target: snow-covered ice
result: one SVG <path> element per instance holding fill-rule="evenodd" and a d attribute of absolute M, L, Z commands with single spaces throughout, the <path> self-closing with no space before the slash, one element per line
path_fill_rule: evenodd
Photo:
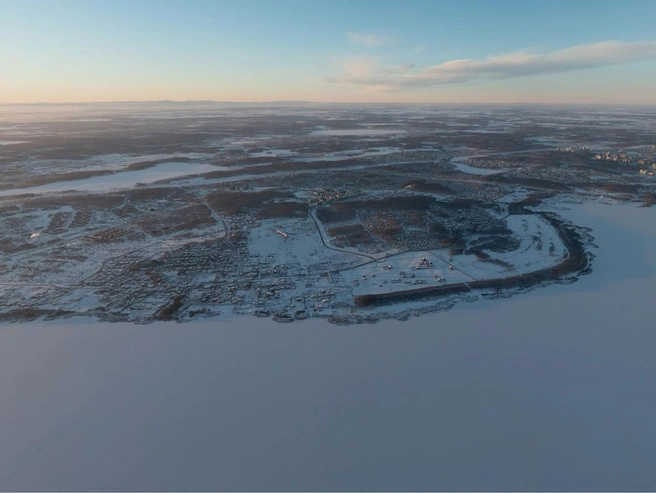
<path fill-rule="evenodd" d="M 4 146 L 22 144 L 29 143 L 29 141 L 14 141 L 0 140 L 0 146 Z"/>
<path fill-rule="evenodd" d="M 193 163 L 183 163 L 167 162 L 146 169 L 129 171 L 119 171 L 111 174 L 95 176 L 78 180 L 56 182 L 31 188 L 2 190 L 0 196 L 5 196 L 29 193 L 39 193 L 58 192 L 72 190 L 79 190 L 96 192 L 117 189 L 131 188 L 140 183 L 151 183 L 161 180 L 178 177 L 209 173 L 227 168 L 207 164 Z"/>
<path fill-rule="evenodd" d="M 484 176 L 484 175 L 488 175 L 499 174 L 508 170 L 502 169 L 490 169 L 474 167 L 461 162 L 471 157 L 466 157 L 464 158 L 455 158 L 451 160 L 451 163 L 460 171 L 465 173 Z"/>

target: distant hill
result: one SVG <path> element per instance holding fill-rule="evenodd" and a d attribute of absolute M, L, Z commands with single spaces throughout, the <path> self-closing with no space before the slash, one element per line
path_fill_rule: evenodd
<path fill-rule="evenodd" d="M 22 103 L 0 103 L 3 106 L 83 106 L 127 104 L 132 105 L 155 105 L 159 104 L 176 105 L 195 105 L 202 104 L 213 105 L 254 105 L 277 104 L 313 104 L 313 101 L 274 101 L 252 102 L 225 101 L 205 100 L 187 100 L 183 101 L 167 100 L 146 100 L 144 101 L 110 101 L 88 102 L 48 102 Z"/>

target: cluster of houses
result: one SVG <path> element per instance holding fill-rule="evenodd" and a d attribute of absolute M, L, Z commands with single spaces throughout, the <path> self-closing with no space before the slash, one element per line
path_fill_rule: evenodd
<path fill-rule="evenodd" d="M 640 153 L 634 152 L 619 151 L 617 152 L 606 151 L 605 153 L 597 153 L 593 156 L 596 160 L 609 161 L 630 164 L 636 164 L 640 167 L 639 172 L 641 175 L 652 176 L 656 176 L 656 160 L 654 156 L 648 157 L 641 156 Z M 564 151 L 575 152 L 575 148 L 562 148 L 558 150 Z M 651 146 L 651 150 L 652 152 L 656 150 L 656 146 Z M 580 150 L 590 150 L 586 148 L 580 148 Z"/>
<path fill-rule="evenodd" d="M 612 153 L 610 150 L 605 153 L 598 153 L 594 155 L 595 159 L 600 160 L 619 162 L 626 163 L 635 163 L 641 166 L 647 166 L 655 164 L 653 160 L 633 155 L 623 151 L 620 151 L 616 153 Z"/>
<path fill-rule="evenodd" d="M 651 176 L 656 176 L 656 163 L 654 163 L 648 168 L 641 168 L 639 172 L 644 175 Z"/>
<path fill-rule="evenodd" d="M 349 190 L 327 189 L 319 189 L 317 190 L 309 190 L 308 193 L 311 197 L 307 200 L 310 206 L 317 206 L 326 203 L 354 198 L 362 194 L 360 190 Z"/>
<path fill-rule="evenodd" d="M 630 156 L 626 153 L 621 151 L 615 154 L 610 151 L 605 152 L 607 153 L 599 153 L 595 154 L 595 159 L 599 160 L 614 161 L 616 162 L 629 163 L 637 161 L 634 157 Z"/>
<path fill-rule="evenodd" d="M 559 151 L 564 152 L 585 152 L 590 150 L 590 148 L 586 146 L 577 147 L 573 147 L 569 146 L 571 147 L 562 147 L 558 149 Z"/>

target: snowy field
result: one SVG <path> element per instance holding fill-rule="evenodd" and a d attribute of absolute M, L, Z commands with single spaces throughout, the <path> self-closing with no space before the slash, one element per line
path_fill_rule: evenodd
<path fill-rule="evenodd" d="M 326 264 L 325 268 L 317 270 L 330 270 L 338 268 L 343 265 L 362 262 L 362 256 L 354 254 L 345 253 L 325 248 L 317 231 L 315 223 L 310 219 L 287 220 L 265 220 L 251 230 L 248 245 L 249 256 L 258 257 L 263 260 L 269 258 L 273 263 L 291 265 L 298 264 L 311 269 L 312 265 Z"/>
<path fill-rule="evenodd" d="M 303 270 L 307 264 L 311 272 L 339 271 L 339 285 L 347 288 L 354 296 L 395 292 L 425 287 L 455 284 L 471 281 L 510 277 L 540 270 L 558 264 L 566 258 L 567 250 L 556 232 L 550 224 L 538 215 L 508 216 L 507 225 L 521 242 L 517 249 L 507 253 L 488 252 L 490 259 L 486 261 L 480 260 L 474 255 L 449 255 L 447 249 L 369 255 L 360 253 L 355 248 L 347 247 L 329 249 L 324 246 L 312 219 L 286 219 L 262 221 L 261 225 L 251 231 L 248 247 L 249 255 L 262 259 L 269 259 L 270 264 L 297 265 Z M 322 227 L 322 234 L 326 244 L 331 245 L 330 238 Z M 296 297 L 302 293 L 293 293 L 289 296 Z"/>
<path fill-rule="evenodd" d="M 449 262 L 455 267 L 468 273 L 473 279 L 480 280 L 509 277 L 532 272 L 558 264 L 567 257 L 567 251 L 559 236 L 552 226 L 538 215 L 520 215 L 516 216 L 510 216 L 506 219 L 508 227 L 514 232 L 521 242 L 519 248 L 507 253 L 489 252 L 490 259 L 500 263 L 478 261 L 475 255 L 455 255 Z"/>
<path fill-rule="evenodd" d="M 437 251 L 421 251 L 400 254 L 345 271 L 341 272 L 347 283 L 353 285 L 353 294 L 356 295 L 387 293 L 445 284 L 452 284 L 470 281 L 474 279 L 462 271 L 457 269 L 450 270 L 450 264 L 444 260 L 445 252 Z"/>
<path fill-rule="evenodd" d="M 355 149 L 346 151 L 342 151 L 323 153 L 317 156 L 306 156 L 298 158 L 294 158 L 294 161 L 305 162 L 328 161 L 339 161 L 351 159 L 382 156 L 396 153 L 401 151 L 401 149 L 397 147 L 373 147 L 366 151 L 359 149 Z"/>
<path fill-rule="evenodd" d="M 593 273 L 570 285 L 545 287 L 507 300 L 483 300 L 401 323 L 390 319 L 373 325 L 339 327 L 318 319 L 286 325 L 252 317 L 236 317 L 214 322 L 141 326 L 67 321 L 0 326 L 0 490 L 566 490 L 653 490 L 656 478 L 653 460 L 656 440 L 654 376 L 656 264 L 656 210 L 588 203 L 558 212 L 580 225 L 591 227 L 599 247 Z"/>
<path fill-rule="evenodd" d="M 405 130 L 379 129 L 352 129 L 340 130 L 318 129 L 320 130 L 315 130 L 310 133 L 311 136 L 383 136 L 387 136 L 397 134 L 403 134 L 408 132 Z"/>

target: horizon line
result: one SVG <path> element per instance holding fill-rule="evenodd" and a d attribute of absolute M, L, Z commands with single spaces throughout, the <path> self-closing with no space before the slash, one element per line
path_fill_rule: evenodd
<path fill-rule="evenodd" d="M 508 102 L 420 102 L 388 101 L 383 102 L 351 101 L 332 101 L 286 100 L 256 101 L 245 101 L 211 100 L 205 99 L 201 100 L 128 100 L 106 101 L 76 101 L 54 102 L 50 101 L 28 102 L 0 102 L 0 106 L 67 106 L 129 104 L 234 104 L 253 105 L 276 104 L 307 104 L 330 105 L 334 104 L 369 105 L 510 105 L 573 106 L 642 106 L 647 107 L 656 106 L 656 103 L 627 103 L 605 102 L 538 102 L 530 101 Z"/>

